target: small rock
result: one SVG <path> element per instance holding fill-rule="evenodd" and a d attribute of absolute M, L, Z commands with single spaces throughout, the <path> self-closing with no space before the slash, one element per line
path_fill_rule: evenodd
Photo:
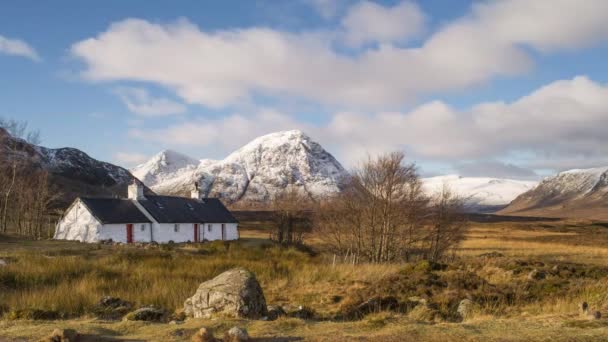
<path fill-rule="evenodd" d="M 528 280 L 541 280 L 546 278 L 546 272 L 537 270 L 538 269 L 534 269 L 527 275 Z"/>
<path fill-rule="evenodd" d="M 597 320 L 601 319 L 601 313 L 598 311 L 592 311 L 587 315 L 587 319 L 592 320 Z"/>
<path fill-rule="evenodd" d="M 214 337 L 211 329 L 203 327 L 203 328 L 198 329 L 200 330 L 192 336 L 191 341 L 194 342 L 215 342 L 216 340 Z"/>
<path fill-rule="evenodd" d="M 472 309 L 474 304 L 471 300 L 467 299 L 463 299 L 459 304 L 457 310 L 457 312 L 463 320 L 470 316 L 472 312 Z"/>
<path fill-rule="evenodd" d="M 249 341 L 250 339 L 248 334 L 246 330 L 235 326 L 229 330 L 224 334 L 224 342 L 240 342 Z"/>
<path fill-rule="evenodd" d="M 107 319 L 119 319 L 129 312 L 132 308 L 132 304 L 119 298 L 107 296 L 103 296 L 95 307 L 93 311 L 98 318 Z"/>
<path fill-rule="evenodd" d="M 268 314 L 267 317 L 268 320 L 275 320 L 282 316 L 286 315 L 286 312 L 281 306 L 269 305 L 267 307 Z"/>
<path fill-rule="evenodd" d="M 162 309 L 153 307 L 143 307 L 136 310 L 126 315 L 125 318 L 126 320 L 135 321 L 147 321 L 158 322 L 163 321 L 166 317 L 166 311 Z"/>
<path fill-rule="evenodd" d="M 55 329 L 51 334 L 52 335 L 42 339 L 38 342 L 76 342 L 80 341 L 80 335 L 73 329 Z"/>
<path fill-rule="evenodd" d="M 124 307 L 131 307 L 131 303 L 128 302 L 116 297 L 107 296 L 103 296 L 98 303 L 98 306 L 103 307 L 115 308 Z"/>
<path fill-rule="evenodd" d="M 589 306 L 587 302 L 583 302 L 579 304 L 579 314 L 584 318 L 591 320 L 596 320 L 601 319 L 601 312 L 593 310 L 590 310 Z"/>
<path fill-rule="evenodd" d="M 7 262 L 5 260 L 1 259 L 0 260 L 0 267 L 6 266 L 7 264 Z"/>
<path fill-rule="evenodd" d="M 587 302 L 581 302 L 579 305 L 579 313 L 580 315 L 584 315 L 588 313 L 588 311 L 589 307 Z"/>

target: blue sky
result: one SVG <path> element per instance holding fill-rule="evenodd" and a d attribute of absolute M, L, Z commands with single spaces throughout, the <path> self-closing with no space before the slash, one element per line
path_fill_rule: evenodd
<path fill-rule="evenodd" d="M 422 167 L 423 174 L 459 173 L 464 175 L 533 178 L 564 169 L 608 165 L 608 137 L 601 129 L 608 121 L 608 23 L 608 1 L 541 0 L 465 1 L 348 1 L 344 0 L 232 1 L 107 1 L 98 3 L 78 1 L 13 1 L 0 3 L 0 117 L 27 120 L 32 128 L 40 129 L 45 147 L 78 147 L 96 158 L 131 167 L 167 147 L 197 158 L 221 158 L 258 135 L 286 129 L 300 129 L 314 137 L 349 168 L 368 154 L 401 149 Z"/>

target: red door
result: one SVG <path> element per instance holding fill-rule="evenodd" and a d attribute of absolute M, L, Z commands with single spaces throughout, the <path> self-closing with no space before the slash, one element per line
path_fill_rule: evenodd
<path fill-rule="evenodd" d="M 199 242 L 199 224 L 194 224 L 194 242 Z"/>
<path fill-rule="evenodd" d="M 127 227 L 127 243 L 133 243 L 133 224 L 127 224 L 126 229 Z"/>

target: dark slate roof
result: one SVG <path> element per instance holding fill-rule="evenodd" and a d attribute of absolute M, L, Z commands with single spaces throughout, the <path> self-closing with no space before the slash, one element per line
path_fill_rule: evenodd
<path fill-rule="evenodd" d="M 201 200 L 191 198 L 164 196 L 146 196 L 146 199 L 138 201 L 159 223 L 239 223 L 226 207 L 222 203 L 218 198 L 206 198 Z"/>
<path fill-rule="evenodd" d="M 131 200 L 126 199 L 104 198 L 80 198 L 80 199 L 96 218 L 104 224 L 125 223 L 152 223 L 135 205 Z"/>

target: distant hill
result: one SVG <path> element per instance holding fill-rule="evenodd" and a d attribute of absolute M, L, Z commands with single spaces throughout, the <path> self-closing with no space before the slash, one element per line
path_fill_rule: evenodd
<path fill-rule="evenodd" d="M 544 179 L 537 186 L 515 198 L 509 206 L 499 212 L 501 214 L 530 215 L 539 216 L 585 218 L 592 219 L 608 220 L 608 167 L 601 167 L 597 168 L 569 170 Z"/>
<path fill-rule="evenodd" d="M 519 195 L 535 187 L 537 183 L 536 181 L 527 181 L 497 178 L 481 177 L 463 177 L 456 175 L 448 175 L 426 178 L 423 179 L 423 186 L 427 193 L 432 194 L 435 192 L 440 191 L 444 184 L 452 191 L 464 199 L 469 212 L 493 212 L 505 208 L 514 199 Z"/>
<path fill-rule="evenodd" d="M 5 130 L 0 127 L 0 162 L 7 166 L 11 161 L 16 160 L 25 168 L 40 169 L 48 171 L 52 188 L 60 192 L 61 197 L 57 206 L 63 207 L 72 202 L 76 196 L 126 196 L 126 188 L 135 178 L 129 171 L 121 167 L 94 159 L 78 149 L 70 148 L 64 148 L 52 149 L 31 144 L 21 139 L 13 137 Z"/>

